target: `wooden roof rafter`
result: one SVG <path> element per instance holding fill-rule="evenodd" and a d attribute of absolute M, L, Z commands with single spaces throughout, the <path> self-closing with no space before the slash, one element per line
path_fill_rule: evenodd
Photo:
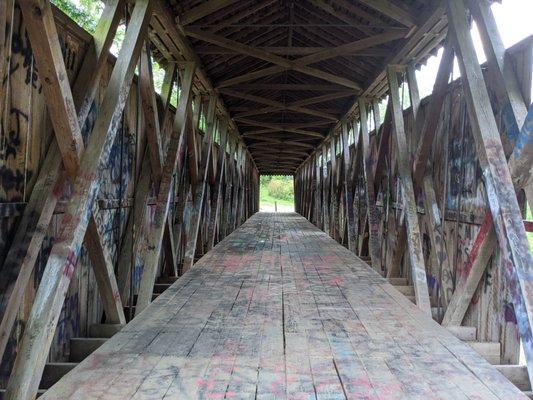
<path fill-rule="evenodd" d="M 383 68 L 397 55 L 401 59 L 408 57 L 424 58 L 438 42 L 446 27 L 441 18 L 431 19 L 435 2 L 412 0 L 401 2 L 396 0 L 360 1 L 305 0 L 297 1 L 261 0 L 240 2 L 224 7 L 225 0 L 209 0 L 203 3 L 219 4 L 218 8 L 191 23 L 183 24 L 177 19 L 177 30 L 189 39 L 198 51 L 196 56 L 204 62 L 206 72 L 215 84 L 215 91 L 221 95 L 244 141 L 251 147 L 253 158 L 257 160 L 262 149 L 266 154 L 271 148 L 281 147 L 290 151 L 307 150 L 323 141 L 327 134 L 338 130 L 339 122 L 357 113 L 357 97 L 364 93 L 367 98 L 379 97 L 385 89 Z M 173 0 L 177 13 L 187 13 L 202 5 L 202 3 Z M 421 10 L 425 13 L 420 17 L 412 10 Z M 277 153 L 282 158 L 287 154 Z"/>

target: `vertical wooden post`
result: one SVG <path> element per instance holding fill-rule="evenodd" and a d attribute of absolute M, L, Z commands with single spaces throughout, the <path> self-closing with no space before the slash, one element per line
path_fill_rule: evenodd
<path fill-rule="evenodd" d="M 375 204 L 376 200 L 375 196 L 372 166 L 373 163 L 372 158 L 368 128 L 366 100 L 361 97 L 358 100 L 361 128 L 361 133 L 363 153 L 363 174 L 366 185 L 366 197 L 369 233 L 369 251 L 373 268 L 381 274 L 381 252 L 378 234 L 378 225 L 377 212 Z"/>
<path fill-rule="evenodd" d="M 315 224 L 318 228 L 322 229 L 323 225 L 322 214 L 322 195 L 321 182 L 322 178 L 321 168 L 319 161 L 319 152 L 317 148 L 314 159 L 315 173 L 315 217 L 314 215 L 315 220 Z"/>
<path fill-rule="evenodd" d="M 336 153 L 336 144 L 339 138 L 333 135 L 331 137 L 330 155 L 331 159 L 331 166 L 330 189 L 331 196 L 330 213 L 330 218 L 331 236 L 337 241 L 339 241 L 338 218 L 338 175 Z"/>
<path fill-rule="evenodd" d="M 323 229 L 329 236 L 330 232 L 329 223 L 330 223 L 329 216 L 329 208 L 330 204 L 329 191 L 329 186 L 328 182 L 330 177 L 328 173 L 328 164 L 327 157 L 328 155 L 327 144 L 322 145 L 322 211 L 323 225 Z"/>
<path fill-rule="evenodd" d="M 208 241 L 208 250 L 214 247 L 216 231 L 221 229 L 220 226 L 221 212 L 220 212 L 222 200 L 222 185 L 225 172 L 226 149 L 227 141 L 227 135 L 228 123 L 227 119 L 222 122 L 219 133 L 220 133 L 220 145 L 218 149 L 217 160 L 217 175 L 211 205 L 211 215 L 209 224 Z"/>
<path fill-rule="evenodd" d="M 201 149 L 201 155 L 199 171 L 199 178 L 196 185 L 195 196 L 193 204 L 191 223 L 188 228 L 187 240 L 183 264 L 183 271 L 185 272 L 193 266 L 199 230 L 201 219 L 201 212 L 203 207 L 203 203 L 205 195 L 207 172 L 211 154 L 211 146 L 213 138 L 216 121 L 216 96 L 212 94 L 209 101 L 209 106 L 207 116 L 207 128 L 202 140 Z"/>
<path fill-rule="evenodd" d="M 451 281 L 452 271 L 446 245 L 446 241 L 438 204 L 436 199 L 435 186 L 431 170 L 427 171 L 423 179 L 421 188 L 425 211 L 425 216 L 428 222 L 432 250 L 437 261 L 440 274 L 439 281 L 441 292 L 443 309 L 445 309 L 453 292 L 453 282 Z M 420 119 L 418 114 L 420 105 L 420 100 L 418 86 L 413 65 L 409 65 L 407 69 L 407 77 L 411 102 L 411 108 L 413 116 L 414 125 L 413 130 L 413 137 L 418 137 L 417 132 L 420 125 Z M 428 117 L 433 119 L 433 116 Z"/>
<path fill-rule="evenodd" d="M 228 144 L 229 154 L 226 155 L 227 159 L 226 166 L 227 175 L 226 173 L 225 197 L 224 204 L 223 233 L 226 237 L 231 231 L 231 227 L 232 221 L 231 217 L 232 213 L 231 206 L 232 197 L 234 180 L 234 172 L 235 168 L 234 157 L 236 142 L 233 132 L 228 137 Z"/>
<path fill-rule="evenodd" d="M 139 81 L 140 89 L 141 101 L 145 123 L 145 129 L 147 141 L 147 146 L 150 157 L 150 162 L 152 174 L 152 178 L 157 187 L 160 182 L 162 173 L 163 165 L 162 131 L 161 131 L 154 85 L 153 80 L 152 63 L 149 45 L 146 45 L 141 54 L 140 71 L 140 77 Z M 163 246 L 165 253 L 165 260 L 170 271 L 171 270 L 176 277 L 177 273 L 175 247 L 173 235 L 173 230 L 169 220 L 167 217 L 163 242 Z M 168 103 L 164 106 L 168 107 Z"/>
<path fill-rule="evenodd" d="M 9 63 L 10 57 L 8 57 L 11 45 L 11 36 L 9 31 L 8 33 L 8 27 L 13 27 L 14 0 L 6 0 L 1 2 L 0 7 L 0 77 L 2 77 L 2 81 L 0 83 L 0 118 L 3 116 L 8 99 L 9 78 L 4 83 L 4 77 L 9 67 Z M 10 36 L 6 36 L 7 33 Z"/>
<path fill-rule="evenodd" d="M 531 295 L 533 291 L 532 279 L 533 257 L 530 252 L 522 219 L 513 184 L 493 114 L 488 94 L 469 30 L 465 6 L 463 0 L 448 0 L 447 14 L 454 41 L 463 80 L 463 88 L 466 99 L 470 124 L 476 145 L 495 228 L 503 259 L 508 261 L 505 270 L 511 292 L 516 317 L 528 366 L 529 377 L 533 382 L 533 346 L 532 335 L 533 299 Z M 522 152 L 521 145 L 515 147 L 519 156 Z"/>
<path fill-rule="evenodd" d="M 353 204 L 353 185 L 350 176 L 350 162 L 349 137 L 348 124 L 343 122 L 342 127 L 343 160 L 344 164 L 343 166 L 344 172 L 343 180 L 344 192 L 344 205 L 347 218 L 348 248 L 355 253 L 357 250 L 355 214 Z"/>
<path fill-rule="evenodd" d="M 415 291 L 416 305 L 431 317 L 431 312 L 424 260 L 422 249 L 421 236 L 418 220 L 417 210 L 409 161 L 409 157 L 403 118 L 403 113 L 400 102 L 399 91 L 397 77 L 397 69 L 393 66 L 387 66 L 387 74 L 390 91 L 390 99 L 392 106 L 392 119 L 398 153 L 398 171 L 402 186 L 402 193 L 407 233 L 408 252 L 411 268 L 411 272 Z"/>
<path fill-rule="evenodd" d="M 190 107 L 193 80 L 195 73 L 195 63 L 186 63 L 181 88 L 181 93 L 167 150 L 161 174 L 153 221 L 149 227 L 149 232 L 146 237 L 147 245 L 139 255 L 143 269 L 136 307 L 137 316 L 151 301 L 160 254 L 170 206 L 173 176 L 176 169 L 181 170 L 182 164 L 179 159 L 184 147 L 187 112 Z"/>
<path fill-rule="evenodd" d="M 151 189 L 152 183 L 150 160 L 148 152 L 147 144 L 139 146 L 144 149 L 141 161 L 140 171 L 136 177 L 134 203 L 130 213 L 129 214 L 120 248 L 120 254 L 118 260 L 118 280 L 119 290 L 123 299 L 129 298 L 129 294 L 131 278 L 131 265 L 134 259 L 133 255 L 137 256 L 141 244 L 142 236 L 140 231 L 147 211 L 147 204 Z M 175 80 L 177 68 L 176 63 L 171 63 L 166 69 L 162 92 L 161 96 L 163 101 L 163 112 L 160 113 L 160 123 L 163 127 L 162 132 L 171 132 L 172 126 L 169 110 L 170 98 Z M 155 184 L 159 184 L 158 180 Z"/>

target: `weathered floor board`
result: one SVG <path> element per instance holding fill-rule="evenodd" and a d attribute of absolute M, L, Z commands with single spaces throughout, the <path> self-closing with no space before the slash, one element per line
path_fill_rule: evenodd
<path fill-rule="evenodd" d="M 196 265 L 122 330 L 60 381 L 41 398 L 53 399 L 309 399 L 519 399 L 525 396 L 470 348 L 424 314 L 366 264 L 297 214 L 273 214 L 261 213 L 254 216 L 202 258 Z"/>

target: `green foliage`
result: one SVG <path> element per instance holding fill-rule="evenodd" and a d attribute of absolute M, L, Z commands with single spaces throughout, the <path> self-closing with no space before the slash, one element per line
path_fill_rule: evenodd
<path fill-rule="evenodd" d="M 260 186 L 261 194 L 270 199 L 286 202 L 292 203 L 294 199 L 293 184 L 293 176 L 261 176 Z"/>
<path fill-rule="evenodd" d="M 51 2 L 64 12 L 78 24 L 93 35 L 101 14 L 104 8 L 104 4 L 102 1 L 94 0 L 51 0 Z"/>
<path fill-rule="evenodd" d="M 293 196 L 293 191 L 292 182 L 288 182 L 284 180 L 278 179 L 272 179 L 268 184 L 267 189 L 268 187 L 268 192 L 271 197 L 277 198 L 285 200 L 290 200 Z"/>

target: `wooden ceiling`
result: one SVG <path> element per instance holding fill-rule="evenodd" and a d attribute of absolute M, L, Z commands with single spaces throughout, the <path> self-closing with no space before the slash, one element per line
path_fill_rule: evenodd
<path fill-rule="evenodd" d="M 446 32 L 446 23 L 437 1 L 421 0 L 400 1 L 396 0 L 231 0 L 185 1 L 169 0 L 179 32 L 187 37 L 214 89 L 218 92 L 244 140 L 261 173 L 292 173 L 339 124 L 340 119 L 355 111 L 356 97 L 362 94 L 370 98 L 383 96 L 384 67 L 389 63 L 410 62 L 419 63 L 442 42 Z"/>

